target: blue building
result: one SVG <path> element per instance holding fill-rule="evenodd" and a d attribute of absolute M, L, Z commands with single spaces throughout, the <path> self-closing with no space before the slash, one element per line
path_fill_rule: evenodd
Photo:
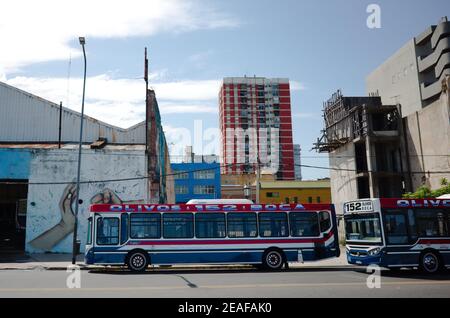
<path fill-rule="evenodd" d="M 175 183 L 175 195 L 177 204 L 182 204 L 187 202 L 192 199 L 221 199 L 220 163 L 210 163 L 202 162 L 200 163 L 175 163 L 171 164 L 174 175 Z"/>

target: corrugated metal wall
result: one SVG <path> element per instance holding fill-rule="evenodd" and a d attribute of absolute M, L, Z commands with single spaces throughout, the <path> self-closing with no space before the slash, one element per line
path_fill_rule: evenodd
<path fill-rule="evenodd" d="M 0 142 L 57 142 L 59 133 L 59 105 L 0 82 Z M 127 129 L 124 129 L 107 124 L 90 117 L 85 117 L 83 140 L 85 142 L 94 142 L 100 137 L 106 137 L 109 143 L 138 144 L 145 144 L 145 123 L 143 122 Z M 67 108 L 63 108 L 62 119 L 62 142 L 76 142 L 79 140 L 80 118 L 80 114 Z"/>

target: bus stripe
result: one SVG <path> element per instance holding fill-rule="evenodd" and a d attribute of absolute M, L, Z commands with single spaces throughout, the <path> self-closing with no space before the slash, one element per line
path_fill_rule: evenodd
<path fill-rule="evenodd" d="M 166 240 L 143 241 L 131 241 L 126 244 L 128 245 L 229 245 L 262 244 L 281 244 L 304 243 L 322 243 L 326 242 L 329 238 L 333 236 L 333 232 L 329 232 L 325 237 L 316 239 L 262 239 L 231 240 L 227 239 L 221 240 Z"/>

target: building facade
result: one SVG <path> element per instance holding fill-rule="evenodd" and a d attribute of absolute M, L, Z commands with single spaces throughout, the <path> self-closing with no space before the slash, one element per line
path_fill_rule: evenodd
<path fill-rule="evenodd" d="M 402 124 L 400 107 L 395 105 L 382 105 L 381 98 L 376 96 L 366 97 L 344 97 L 339 90 L 324 105 L 324 114 L 325 126 L 324 133 L 315 146 L 318 151 L 329 154 L 330 173 L 332 198 L 338 213 L 343 213 L 342 208 L 344 202 L 357 199 L 382 197 L 386 198 L 399 197 L 405 192 L 404 182 L 406 172 L 401 159 L 404 155 L 402 148 Z"/>
<path fill-rule="evenodd" d="M 378 94 L 384 103 L 390 103 L 401 104 L 404 134 L 403 146 L 404 150 L 403 164 L 410 172 L 405 180 L 408 191 L 414 191 L 423 185 L 433 189 L 439 188 L 442 178 L 450 179 L 450 107 L 448 98 L 450 70 L 450 23 L 445 16 L 437 25 L 432 25 L 419 35 L 408 42 L 368 76 L 366 81 L 368 94 Z"/>
<path fill-rule="evenodd" d="M 277 204 L 284 203 L 288 204 L 299 203 L 305 204 L 318 203 L 331 203 L 331 195 L 330 180 L 313 180 L 311 181 L 285 181 L 261 182 L 260 195 L 260 203 L 265 204 Z"/>
<path fill-rule="evenodd" d="M 34 253 L 47 252 L 70 253 L 73 228 L 73 202 L 77 167 L 80 114 L 41 98 L 0 82 L 0 104 L 2 116 L 0 116 L 0 250 L 16 250 Z M 80 206 L 79 223 L 79 237 L 84 247 L 88 208 L 91 203 L 145 202 L 158 203 L 175 203 L 175 197 L 168 150 L 161 124 L 158 106 L 154 92 L 149 90 L 147 103 L 148 123 L 144 122 L 129 129 L 123 129 L 110 125 L 89 117 L 85 117 L 81 166 L 81 181 L 90 181 L 81 185 L 80 198 L 84 203 Z"/>
<path fill-rule="evenodd" d="M 294 180 L 295 176 L 294 161 L 294 153 L 292 135 L 292 125 L 290 87 L 288 79 L 271 79 L 259 77 L 234 77 L 224 78 L 219 95 L 219 110 L 222 145 L 222 174 L 250 174 L 255 172 L 258 161 L 262 167 L 270 167 L 276 175 L 277 179 L 284 180 Z"/>
<path fill-rule="evenodd" d="M 294 162 L 295 168 L 294 166 L 295 176 L 295 180 L 297 181 L 301 181 L 302 179 L 301 160 L 301 146 L 298 144 L 294 144 Z"/>
<path fill-rule="evenodd" d="M 187 202 L 192 199 L 221 199 L 221 184 L 220 165 L 219 163 L 197 162 L 189 162 L 187 163 L 172 163 L 172 170 L 174 175 L 175 187 L 175 202 L 178 204 L 182 204 Z"/>

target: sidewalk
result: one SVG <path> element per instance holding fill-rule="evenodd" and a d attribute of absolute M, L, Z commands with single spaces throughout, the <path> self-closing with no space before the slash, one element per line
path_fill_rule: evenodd
<path fill-rule="evenodd" d="M 9 256 L 9 258 L 5 258 L 4 255 L 0 255 L 0 270 L 66 270 L 71 264 L 71 254 L 32 254 L 30 255 L 19 255 L 14 258 L 13 256 Z M 345 252 L 343 253 L 341 247 L 341 256 L 338 258 L 333 258 L 314 262 L 296 263 L 290 263 L 290 268 L 300 269 L 301 268 L 339 268 L 352 266 L 347 263 Z M 162 267 L 165 269 L 169 268 L 174 269 L 228 269 L 248 268 L 250 266 L 244 265 L 225 265 L 221 266 L 217 265 L 176 265 L 178 266 L 166 267 Z M 82 269 L 97 269 L 104 268 L 104 266 L 96 265 L 85 265 L 83 255 L 79 255 L 77 258 L 77 264 Z"/>

